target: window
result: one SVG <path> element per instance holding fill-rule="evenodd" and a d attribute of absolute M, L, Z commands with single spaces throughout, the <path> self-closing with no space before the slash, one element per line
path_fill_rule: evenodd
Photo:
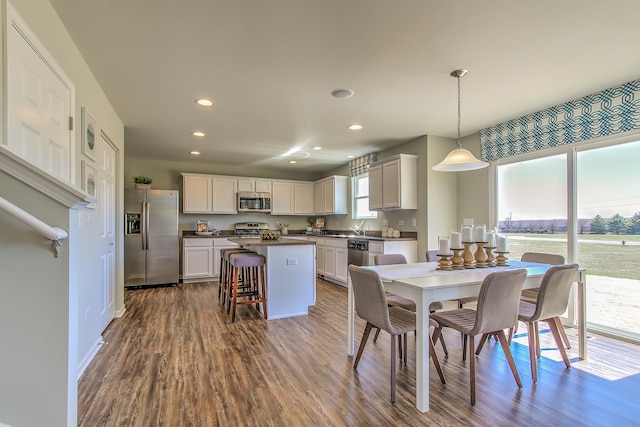
<path fill-rule="evenodd" d="M 620 141 L 611 140 L 578 145 L 550 152 L 541 152 L 534 158 L 498 161 L 495 175 L 496 181 L 497 223 L 509 240 L 509 259 L 518 259 L 526 251 L 557 253 L 565 256 L 567 262 L 576 262 L 587 271 L 587 321 L 590 328 L 635 340 L 640 340 L 640 167 L 640 144 L 629 136 Z M 575 167 L 575 179 L 569 171 Z M 570 304 L 569 319 L 573 318 Z"/>
<path fill-rule="evenodd" d="M 369 178 L 368 174 L 358 175 L 359 176 L 352 177 L 352 189 L 353 199 L 352 208 L 352 215 L 353 219 L 364 219 L 377 218 L 377 211 L 369 211 Z"/>

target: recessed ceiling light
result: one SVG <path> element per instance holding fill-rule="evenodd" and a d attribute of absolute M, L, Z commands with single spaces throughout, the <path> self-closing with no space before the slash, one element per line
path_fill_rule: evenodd
<path fill-rule="evenodd" d="M 199 155 L 202 154 L 198 151 L 191 151 L 190 154 L 195 155 Z"/>
<path fill-rule="evenodd" d="M 317 150 L 322 150 L 322 147 L 318 146 L 316 146 L 312 148 L 314 150 L 319 151 Z"/>
<path fill-rule="evenodd" d="M 338 88 L 331 91 L 331 95 L 336 98 L 341 99 L 349 98 L 353 96 L 354 94 L 353 90 L 349 89 L 342 88 Z"/>
<path fill-rule="evenodd" d="M 348 126 L 348 129 L 353 130 L 359 130 L 363 129 L 363 126 L 360 124 L 353 124 Z"/>
<path fill-rule="evenodd" d="M 289 160 L 288 163 L 291 164 L 295 164 L 298 162 L 295 160 Z"/>
<path fill-rule="evenodd" d="M 196 99 L 195 101 L 198 105 L 206 107 L 210 107 L 214 105 L 214 102 L 208 99 Z"/>
<path fill-rule="evenodd" d="M 351 154 L 345 156 L 348 158 L 354 158 L 355 156 Z"/>
<path fill-rule="evenodd" d="M 204 137 L 205 135 L 205 133 L 200 131 L 196 131 L 192 132 L 192 135 L 198 137 Z"/>

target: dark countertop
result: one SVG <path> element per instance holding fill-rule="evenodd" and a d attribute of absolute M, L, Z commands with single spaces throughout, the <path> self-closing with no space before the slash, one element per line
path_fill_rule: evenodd
<path fill-rule="evenodd" d="M 277 240 L 263 240 L 259 238 L 245 238 L 233 237 L 228 240 L 242 246 L 278 246 L 301 245 L 315 245 L 315 242 L 306 240 L 295 239 L 291 238 L 281 237 Z"/>
<path fill-rule="evenodd" d="M 380 232 L 371 232 L 373 235 L 357 236 L 351 233 L 331 232 L 325 234 L 300 232 L 298 233 L 290 231 L 287 236 L 281 236 L 281 238 L 307 236 L 305 237 L 350 239 L 357 239 L 373 241 L 413 241 L 417 240 L 417 233 L 413 232 L 401 232 L 401 237 L 382 237 Z M 196 235 L 194 230 L 185 230 L 181 232 L 183 238 L 225 238 L 229 239 L 238 237 L 230 230 L 221 230 L 221 235 Z M 242 240 L 247 240 L 246 238 Z"/>

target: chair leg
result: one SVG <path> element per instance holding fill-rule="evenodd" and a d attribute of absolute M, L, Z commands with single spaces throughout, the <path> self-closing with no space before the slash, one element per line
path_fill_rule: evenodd
<path fill-rule="evenodd" d="M 374 336 L 373 342 L 374 344 L 376 343 L 381 330 L 378 328 L 376 328 L 376 332 Z"/>
<path fill-rule="evenodd" d="M 536 322 L 534 322 L 534 332 L 536 339 L 536 354 L 539 359 L 541 356 L 541 349 L 539 331 L 539 324 L 536 320 Z"/>
<path fill-rule="evenodd" d="M 534 333 L 534 327 L 533 322 L 528 322 L 527 325 L 528 332 L 529 352 L 530 357 L 531 373 L 533 382 L 537 382 L 537 365 L 536 350 L 537 342 L 536 337 Z"/>
<path fill-rule="evenodd" d="M 358 351 L 355 359 L 353 369 L 357 369 L 358 364 L 362 354 L 367 342 L 371 329 L 373 325 L 371 323 L 367 323 L 365 327 Z"/>
<path fill-rule="evenodd" d="M 484 345 L 488 339 L 490 335 L 491 334 L 485 333 L 482 336 L 475 352 L 476 355 L 479 355 Z"/>
<path fill-rule="evenodd" d="M 553 318 L 559 331 L 562 338 L 562 340 L 566 349 L 570 349 L 571 347 L 569 340 L 566 334 L 566 332 L 559 317 L 555 317 L 557 318 Z"/>
<path fill-rule="evenodd" d="M 496 332 L 512 372 L 515 380 L 519 388 L 522 388 L 522 383 L 519 376 L 512 354 L 505 335 L 504 330 L 501 330 Z"/>
<path fill-rule="evenodd" d="M 466 357 L 467 341 L 467 335 L 463 335 L 462 353 L 463 361 L 466 361 Z M 472 350 L 473 352 L 473 340 L 470 349 L 470 354 Z"/>
<path fill-rule="evenodd" d="M 474 344 L 474 336 L 468 336 L 469 342 L 470 376 L 470 400 L 472 405 L 475 405 L 476 401 L 476 394 L 475 373 L 476 368 L 475 365 Z M 467 335 L 465 337 L 465 345 L 467 340 Z"/>
<path fill-rule="evenodd" d="M 403 354 L 402 339 L 402 335 L 399 335 L 398 338 L 398 352 L 401 363 L 402 363 L 403 359 Z"/>
<path fill-rule="evenodd" d="M 259 267 L 260 276 L 261 280 L 261 290 L 262 294 L 261 297 L 264 314 L 264 318 L 266 319 L 268 318 L 267 307 L 267 300 L 266 283 L 265 270 L 265 266 L 261 266 L 263 267 Z"/>
<path fill-rule="evenodd" d="M 443 351 L 445 355 L 445 358 L 448 358 L 448 349 L 447 349 L 445 341 L 443 335 L 441 334 L 439 338 L 439 340 L 441 344 Z"/>
<path fill-rule="evenodd" d="M 404 334 L 403 344 L 404 358 L 403 358 L 405 367 L 407 364 L 408 346 L 408 341 L 407 334 Z"/>
<path fill-rule="evenodd" d="M 396 390 L 396 352 L 395 348 L 396 342 L 396 335 L 391 334 L 391 347 L 390 345 L 391 350 L 391 402 L 395 404 Z"/>
<path fill-rule="evenodd" d="M 429 350 L 431 358 L 442 383 L 442 384 L 446 384 L 445 378 L 437 355 L 434 346 L 433 341 L 430 336 L 429 339 Z"/>
<path fill-rule="evenodd" d="M 557 327 L 556 323 L 553 318 L 547 320 L 549 326 L 552 332 L 555 341 L 559 351 L 566 366 L 568 369 L 570 366 L 570 362 L 565 351 L 561 337 Z"/>

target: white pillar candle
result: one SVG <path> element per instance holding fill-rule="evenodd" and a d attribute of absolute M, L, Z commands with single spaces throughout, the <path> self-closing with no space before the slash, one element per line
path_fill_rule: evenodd
<path fill-rule="evenodd" d="M 495 233 L 494 231 L 491 231 L 487 233 L 487 242 L 488 242 L 486 246 L 489 247 L 494 247 L 496 246 Z"/>
<path fill-rule="evenodd" d="M 450 240 L 447 238 L 440 238 L 439 243 L 439 251 L 438 255 L 450 255 Z"/>
<path fill-rule="evenodd" d="M 462 241 L 466 243 L 470 243 L 473 242 L 473 234 L 472 227 L 468 226 L 463 226 L 462 231 Z"/>
<path fill-rule="evenodd" d="M 451 232 L 450 238 L 451 242 L 451 247 L 454 249 L 460 249 L 462 248 L 462 244 L 461 233 L 457 232 Z"/>
<path fill-rule="evenodd" d="M 497 239 L 497 251 L 500 252 L 507 252 L 507 240 L 505 236 L 498 236 Z"/>
<path fill-rule="evenodd" d="M 475 242 L 486 242 L 486 229 L 485 225 L 480 225 L 476 227 L 475 232 Z"/>

